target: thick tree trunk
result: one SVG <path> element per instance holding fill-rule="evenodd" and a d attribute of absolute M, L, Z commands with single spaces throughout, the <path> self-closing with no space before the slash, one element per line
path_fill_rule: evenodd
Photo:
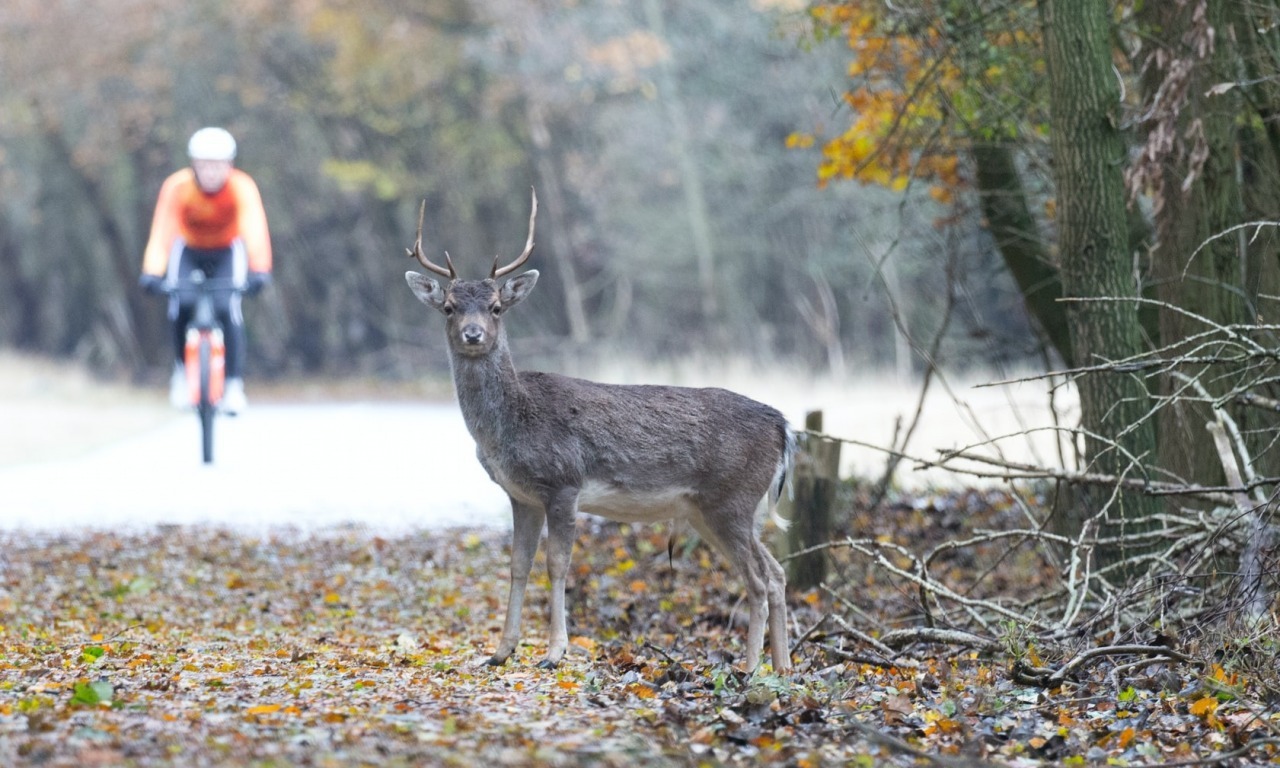
<path fill-rule="evenodd" d="M 1157 72 L 1143 84 L 1153 97 L 1185 71 L 1185 104 L 1164 122 L 1155 121 L 1150 130 L 1172 132 L 1186 140 L 1164 159 L 1156 177 L 1157 214 L 1153 272 L 1159 299 L 1180 310 L 1160 312 L 1160 340 L 1178 353 L 1178 342 L 1209 329 L 1181 311 L 1189 311 L 1221 325 L 1277 321 L 1274 297 L 1280 289 L 1275 234 L 1254 237 L 1243 229 L 1234 236 L 1217 236 L 1242 222 L 1276 218 L 1276 159 L 1267 119 L 1274 107 L 1250 88 L 1273 87 L 1262 82 L 1220 91 L 1213 86 L 1248 78 L 1248 67 L 1263 49 L 1247 7 L 1229 0 L 1208 0 L 1202 22 L 1193 7 L 1179 3 L 1152 4 L 1145 16 L 1166 61 L 1184 63 L 1186 67 Z M 1222 462 L 1211 441 L 1206 439 L 1205 424 L 1216 420 L 1208 405 L 1181 400 L 1161 415 L 1161 464 L 1188 481 L 1211 485 L 1223 482 Z M 1240 384 L 1239 371 L 1184 364 L 1176 372 L 1198 380 L 1211 396 L 1221 399 L 1250 442 L 1250 454 L 1265 463 L 1257 468 L 1266 476 L 1280 469 L 1280 459 L 1269 446 L 1278 423 L 1275 414 L 1231 404 L 1230 391 Z M 1257 109 L 1263 125 L 1240 120 L 1249 102 Z M 1184 386 L 1180 380 L 1164 384 L 1170 391 Z"/>
<path fill-rule="evenodd" d="M 1062 283 L 1072 347 L 1079 365 L 1094 365 L 1127 358 L 1143 350 L 1137 303 L 1112 299 L 1137 296 L 1129 247 L 1123 175 L 1126 150 L 1119 128 L 1119 88 L 1110 60 L 1110 17 L 1108 0 L 1040 0 L 1050 81 L 1051 133 L 1057 200 Z M 1143 464 L 1152 461 L 1156 445 L 1154 427 L 1146 418 L 1151 403 L 1141 380 L 1114 372 L 1086 374 L 1077 379 L 1081 403 L 1085 458 L 1091 470 L 1131 477 L 1144 475 Z M 1059 521 L 1065 531 L 1076 532 L 1107 505 L 1100 532 L 1107 534 L 1133 533 L 1147 528 L 1158 503 L 1134 492 L 1100 498 L 1097 505 L 1072 504 Z M 1098 552 L 1101 562 L 1117 562 L 1128 554 L 1121 545 Z"/>

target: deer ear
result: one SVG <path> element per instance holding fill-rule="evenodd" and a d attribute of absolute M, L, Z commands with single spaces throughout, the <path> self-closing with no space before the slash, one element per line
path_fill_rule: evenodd
<path fill-rule="evenodd" d="M 437 281 L 415 271 L 408 271 L 405 275 L 406 280 L 414 295 L 423 303 L 442 311 L 445 299 L 445 292 Z"/>
<path fill-rule="evenodd" d="M 513 306 L 525 298 L 533 288 L 540 274 L 537 270 L 531 270 L 507 281 L 501 288 L 500 296 L 503 304 L 508 308 Z"/>

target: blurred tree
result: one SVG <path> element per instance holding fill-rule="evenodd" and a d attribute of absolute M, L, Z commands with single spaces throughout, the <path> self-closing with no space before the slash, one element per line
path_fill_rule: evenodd
<path fill-rule="evenodd" d="M 812 188 L 808 160 L 784 147 L 797 113 L 828 114 L 827 84 L 840 75 L 843 53 L 833 44 L 797 51 L 794 7 L 778 0 L 586 4 L 564 0 L 249 0 L 234 4 L 140 0 L 90 7 L 67 0 L 13 0 L 0 9 L 0 148 L 0 343 L 83 359 L 101 368 L 157 378 L 163 370 L 165 323 L 162 304 L 136 291 L 135 276 L 156 193 L 164 176 L 183 163 L 186 137 L 203 124 L 223 124 L 240 139 L 240 161 L 262 188 L 278 259 L 275 288 L 248 304 L 251 373 L 367 372 L 396 376 L 445 365 L 442 343 L 400 282 L 420 200 L 427 200 L 426 246 L 436 252 L 448 246 L 462 270 L 475 275 L 523 242 L 530 186 L 541 195 L 537 265 L 549 275 L 520 327 L 531 362 L 571 367 L 577 359 L 707 352 L 771 360 L 778 355 L 810 368 L 893 364 L 897 334 L 888 303 L 877 289 L 888 252 L 902 297 L 937 296 L 945 281 L 920 255 L 937 246 L 928 210 L 905 229 L 886 215 L 899 205 L 893 195 L 851 187 L 823 192 Z M 970 309 L 957 340 L 991 327 L 1023 332 L 997 310 L 1011 293 L 975 252 Z M 938 301 L 902 301 L 902 328 L 942 328 Z M 676 95 L 684 126 L 671 123 Z"/>

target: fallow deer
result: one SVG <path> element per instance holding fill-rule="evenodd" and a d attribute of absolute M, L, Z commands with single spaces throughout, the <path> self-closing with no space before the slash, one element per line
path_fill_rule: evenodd
<path fill-rule="evenodd" d="M 769 514 L 782 525 L 775 508 L 792 462 L 796 438 L 780 411 L 725 389 L 642 385 L 611 385 L 549 373 L 516 371 L 504 327 L 505 314 L 529 295 L 540 274 L 533 269 L 499 284 L 498 280 L 523 266 L 532 252 L 537 200 L 534 192 L 525 249 L 513 262 L 500 268 L 497 256 L 486 280 L 460 279 L 447 252 L 443 268 L 427 258 L 422 249 L 423 201 L 414 248 L 408 251 L 427 271 L 449 279 L 447 287 L 416 271 L 405 273 L 415 297 L 445 315 L 449 355 L 458 402 L 482 466 L 510 498 L 514 520 L 509 598 L 502 638 L 487 664 L 503 664 L 518 646 L 526 583 L 545 523 L 547 534 L 547 563 L 551 586 L 549 646 L 541 667 L 555 667 L 567 650 L 565 591 L 578 510 L 627 523 L 684 520 L 735 567 L 746 586 L 749 618 L 745 658 L 747 672 L 756 671 L 761 657 L 767 616 L 773 670 L 782 674 L 790 669 L 784 570 L 759 539 L 756 510 L 767 496 Z"/>

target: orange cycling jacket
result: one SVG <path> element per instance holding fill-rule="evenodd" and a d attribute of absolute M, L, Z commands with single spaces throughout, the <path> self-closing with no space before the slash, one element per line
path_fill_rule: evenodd
<path fill-rule="evenodd" d="M 272 254 L 265 213 L 257 185 L 247 173 L 233 167 L 226 184 L 215 194 L 206 194 L 198 187 L 192 168 L 184 168 L 170 175 L 163 184 L 158 197 L 149 239 L 144 253 L 142 269 L 143 274 L 164 276 L 176 241 L 179 237 L 190 247 L 201 249 L 228 248 L 237 237 L 244 242 L 249 271 L 269 273 L 272 267 Z"/>

